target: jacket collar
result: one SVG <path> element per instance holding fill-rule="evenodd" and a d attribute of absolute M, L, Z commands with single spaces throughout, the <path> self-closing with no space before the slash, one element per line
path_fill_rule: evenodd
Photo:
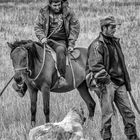
<path fill-rule="evenodd" d="M 70 8 L 68 6 L 66 7 L 65 7 L 62 9 L 63 13 L 63 17 L 67 17 L 68 16 L 70 12 Z M 41 13 L 44 15 L 48 14 L 49 13 L 49 9 L 50 9 L 49 5 L 45 6 L 45 7 L 41 9 Z"/>
<path fill-rule="evenodd" d="M 101 32 L 100 33 L 98 39 L 100 41 L 104 43 L 105 43 L 104 40 L 104 38 Z M 120 38 L 118 38 L 114 37 L 113 39 L 117 41 L 115 42 L 119 42 L 120 40 Z"/>

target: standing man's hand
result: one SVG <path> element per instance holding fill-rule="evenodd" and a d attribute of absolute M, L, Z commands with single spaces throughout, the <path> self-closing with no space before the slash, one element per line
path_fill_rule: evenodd
<path fill-rule="evenodd" d="M 71 46 L 69 46 L 68 49 L 69 52 L 71 52 L 75 49 Z"/>

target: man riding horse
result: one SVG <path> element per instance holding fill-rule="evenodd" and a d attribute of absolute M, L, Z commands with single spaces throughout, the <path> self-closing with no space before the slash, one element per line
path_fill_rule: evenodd
<path fill-rule="evenodd" d="M 31 126 L 34 127 L 36 123 L 37 101 L 38 91 L 42 92 L 43 105 L 43 109 L 45 117 L 46 123 L 50 121 L 50 92 L 65 93 L 70 91 L 74 89 L 77 89 L 80 95 L 85 102 L 89 112 L 88 117 L 93 118 L 96 104 L 91 96 L 86 83 L 86 72 L 87 48 L 75 48 L 74 52 L 69 55 L 69 65 L 65 66 L 66 61 L 65 59 L 66 51 L 72 51 L 75 44 L 75 42 L 78 37 L 80 28 L 79 23 L 75 16 L 73 12 L 70 11 L 66 0 L 64 4 L 62 0 L 51 0 L 48 6 L 40 10 L 40 12 L 36 22 L 35 29 L 36 36 L 39 38 L 40 42 L 30 40 L 26 40 L 16 41 L 13 43 L 7 43 L 11 50 L 10 54 L 15 72 L 14 78 L 16 82 L 13 86 L 22 98 L 23 97 L 28 87 L 30 97 L 31 109 Z M 51 50 L 53 49 L 56 51 L 56 55 L 58 59 L 58 71 Z M 81 52 L 75 55 L 72 54 L 76 52 Z M 80 100 L 76 100 L 76 102 Z"/>
<path fill-rule="evenodd" d="M 57 59 L 57 67 L 60 74 L 60 76 L 58 82 L 59 87 L 61 87 L 67 85 L 67 81 L 65 80 L 66 62 L 66 52 L 67 50 L 71 52 L 71 50 L 72 52 L 74 47 L 80 31 L 80 27 L 79 22 L 74 13 L 68 6 L 68 4 L 67 0 L 49 0 L 49 5 L 48 5 L 41 9 L 37 18 L 34 29 L 37 37 L 42 44 L 46 45 L 46 44 L 50 46 L 56 53 Z M 12 87 L 18 92 L 22 94 L 21 96 L 24 95 L 27 89 L 26 84 L 21 85 L 23 86 L 18 86 L 15 82 Z"/>

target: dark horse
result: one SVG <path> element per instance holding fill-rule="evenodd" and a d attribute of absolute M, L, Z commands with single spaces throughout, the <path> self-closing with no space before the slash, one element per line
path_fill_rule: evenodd
<path fill-rule="evenodd" d="M 65 92 L 73 90 L 75 88 L 78 90 L 81 96 L 85 102 L 88 108 L 89 112 L 89 117 L 94 117 L 95 103 L 90 94 L 87 87 L 85 77 L 86 58 L 87 56 L 87 49 L 83 48 L 77 48 L 79 49 L 81 53 L 79 57 L 75 60 L 71 60 L 71 62 L 73 69 L 73 73 L 70 66 L 69 64 L 66 68 L 66 79 L 68 83 L 68 86 L 59 88 L 54 87 L 54 86 L 58 79 L 58 76 L 57 71 L 55 66 L 55 62 L 50 52 L 43 47 L 43 45 L 38 42 L 34 42 L 29 40 L 23 40 L 21 41 L 17 41 L 12 44 L 8 42 L 8 46 L 12 49 L 10 54 L 15 72 L 14 78 L 18 84 L 25 82 L 28 88 L 29 94 L 30 92 L 31 106 L 31 125 L 34 126 L 35 124 L 36 118 L 35 120 L 36 115 L 37 95 L 37 94 L 39 90 L 42 92 L 43 96 L 43 103 L 44 113 L 46 118 L 46 122 L 49 122 L 49 113 L 50 113 L 49 109 L 50 91 L 57 92 Z M 74 85 L 73 78 L 73 74 L 75 75 L 75 86 Z"/>

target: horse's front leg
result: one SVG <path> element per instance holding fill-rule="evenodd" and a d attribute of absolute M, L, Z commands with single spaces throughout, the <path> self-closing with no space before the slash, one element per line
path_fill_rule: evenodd
<path fill-rule="evenodd" d="M 37 101 L 37 94 L 38 90 L 30 87 L 28 89 L 30 94 L 31 106 L 31 126 L 34 127 L 36 123 L 36 115 Z"/>
<path fill-rule="evenodd" d="M 50 121 L 49 118 L 50 110 L 49 105 L 50 107 L 49 103 L 50 99 L 50 87 L 48 85 L 44 85 L 42 88 L 43 104 L 43 108 L 46 119 L 46 123 L 48 123 Z"/>

